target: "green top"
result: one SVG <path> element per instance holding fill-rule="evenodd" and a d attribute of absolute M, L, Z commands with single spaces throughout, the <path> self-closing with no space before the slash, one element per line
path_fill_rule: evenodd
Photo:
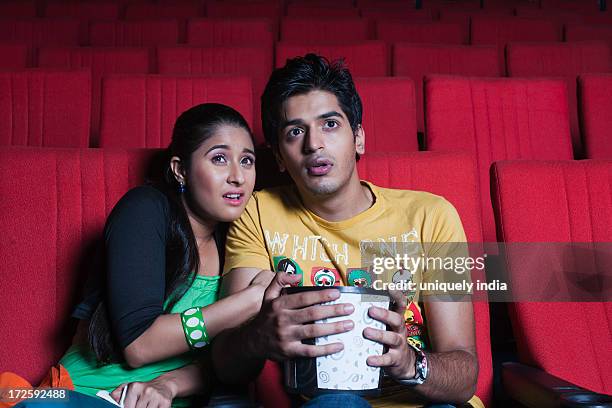
<path fill-rule="evenodd" d="M 154 379 L 165 373 L 185 366 L 194 361 L 195 355 L 190 352 L 171 358 L 133 369 L 123 363 L 114 363 L 98 367 L 96 357 L 86 344 L 71 346 L 63 357 L 60 362 L 67 370 L 75 386 L 75 391 L 88 395 L 95 396 L 98 391 L 103 390 L 111 392 L 124 382 L 146 382 Z M 211 276 L 196 275 L 193 283 L 183 296 L 171 309 L 169 313 L 180 313 L 192 307 L 203 307 L 214 303 L 218 298 L 218 291 L 220 276 L 209 277 Z M 182 407 L 189 406 L 190 398 L 177 398 L 172 403 L 172 407 Z"/>

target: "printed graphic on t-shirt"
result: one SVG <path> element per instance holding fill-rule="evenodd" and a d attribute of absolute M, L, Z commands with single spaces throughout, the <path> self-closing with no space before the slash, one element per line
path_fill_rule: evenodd
<path fill-rule="evenodd" d="M 313 286 L 342 286 L 342 281 L 340 275 L 336 269 L 324 267 L 313 267 L 311 274 L 311 282 Z"/>

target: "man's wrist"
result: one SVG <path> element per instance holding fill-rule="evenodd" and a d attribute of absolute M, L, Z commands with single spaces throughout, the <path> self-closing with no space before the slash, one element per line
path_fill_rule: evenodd
<path fill-rule="evenodd" d="M 408 347 L 408 360 L 406 369 L 400 378 L 396 378 L 399 380 L 403 380 L 410 379 L 414 378 L 416 374 L 415 363 L 416 359 L 416 355 L 415 351 L 412 347 Z"/>

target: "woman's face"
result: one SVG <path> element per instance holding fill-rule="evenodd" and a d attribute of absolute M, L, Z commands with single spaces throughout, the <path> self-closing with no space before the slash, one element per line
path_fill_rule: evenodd
<path fill-rule="evenodd" d="M 190 167 L 187 177 L 188 200 L 191 211 L 200 217 L 220 222 L 230 222 L 238 218 L 243 211 L 252 193 L 255 182 L 255 158 L 253 142 L 248 132 L 243 128 L 230 125 L 220 125 L 213 134 L 192 154 Z"/>

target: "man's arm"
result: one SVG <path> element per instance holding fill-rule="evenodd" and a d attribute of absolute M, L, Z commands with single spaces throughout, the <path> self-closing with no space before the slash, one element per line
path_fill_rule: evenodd
<path fill-rule="evenodd" d="M 473 311 L 472 302 L 435 302 L 425 303 L 428 329 L 433 351 L 425 353 L 428 361 L 428 374 L 426 382 L 411 389 L 426 401 L 464 403 L 474 395 L 478 373 L 478 362 L 476 354 Z M 401 292 L 391 291 L 396 304 L 391 311 L 373 307 L 369 310 L 370 316 L 388 325 L 390 330 L 386 332 L 369 328 L 364 330 L 364 336 L 378 342 L 388 345 L 389 351 L 381 356 L 369 356 L 368 365 L 384 367 L 388 374 L 397 379 L 409 379 L 415 377 L 415 351 L 406 344 L 406 331 L 403 314 L 406 304 Z"/>
<path fill-rule="evenodd" d="M 322 346 L 307 345 L 302 343 L 302 339 L 307 339 L 345 332 L 353 329 L 354 323 L 349 320 L 334 323 L 320 324 L 313 324 L 312 321 L 338 316 L 347 316 L 354 312 L 354 306 L 349 304 L 319 305 L 339 298 L 339 291 L 332 289 L 280 296 L 283 287 L 294 285 L 300 281 L 301 276 L 278 272 L 265 292 L 261 308 L 256 317 L 240 327 L 222 332 L 215 339 L 212 346 L 212 358 L 215 369 L 220 380 L 225 383 L 247 383 L 256 377 L 263 367 L 266 359 L 280 361 L 295 357 L 314 357 L 332 354 L 343 349 L 342 343 L 334 343 Z M 230 281 L 227 285 L 234 290 L 240 287 L 240 283 Z M 231 271 L 228 276 L 238 272 L 237 268 Z"/>

